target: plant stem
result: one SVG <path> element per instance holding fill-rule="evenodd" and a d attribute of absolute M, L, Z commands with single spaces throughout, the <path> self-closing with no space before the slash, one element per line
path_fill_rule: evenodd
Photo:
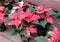
<path fill-rule="evenodd" d="M 30 38 L 37 42 L 34 38 L 35 37 L 30 36 Z"/>

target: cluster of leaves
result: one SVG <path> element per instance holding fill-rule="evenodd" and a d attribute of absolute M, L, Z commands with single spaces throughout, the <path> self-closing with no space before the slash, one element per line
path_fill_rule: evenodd
<path fill-rule="evenodd" d="M 51 9 L 52 8 L 46 8 L 48 7 L 34 5 L 29 3 L 25 3 L 21 0 L 1 0 L 0 3 L 0 9 L 1 7 L 0 12 L 0 31 L 3 31 L 7 29 L 5 28 L 10 28 L 12 31 L 11 35 L 13 35 L 13 36 L 17 34 L 19 34 L 21 36 L 22 40 L 27 42 L 29 39 L 34 38 L 37 42 L 41 42 L 42 41 L 43 42 L 45 42 L 45 40 L 44 41 L 40 39 L 45 39 L 48 38 L 46 36 L 48 31 L 51 30 L 51 29 L 53 25 L 53 21 L 52 17 L 56 17 L 60 16 L 60 12 L 56 12 Z M 38 34 L 36 36 L 32 34 L 35 34 L 33 33 Z M 2 5 L 2 3 L 3 3 L 3 4 Z M 38 36 L 40 37 L 37 37 Z M 44 37 L 43 38 L 43 36 L 44 36 Z M 41 41 L 40 41 L 40 40 L 41 40 Z"/>

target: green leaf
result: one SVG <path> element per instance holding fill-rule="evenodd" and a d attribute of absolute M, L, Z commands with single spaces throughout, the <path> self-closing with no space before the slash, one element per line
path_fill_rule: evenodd
<path fill-rule="evenodd" d="M 37 37 L 34 39 L 38 42 L 47 42 L 47 37 L 39 36 L 41 37 Z"/>
<path fill-rule="evenodd" d="M 34 6 L 33 5 L 29 8 L 32 12 L 36 12 L 37 11 L 33 8 Z"/>
<path fill-rule="evenodd" d="M 11 32 L 10 35 L 15 36 L 18 32 L 16 31 L 18 31 L 15 26 L 10 26 L 8 27 L 12 30 L 12 34 Z"/>
<path fill-rule="evenodd" d="M 18 28 L 20 31 L 22 28 L 23 22 Z"/>
<path fill-rule="evenodd" d="M 2 32 L 6 30 L 6 28 L 4 24 L 0 24 L 0 32 Z"/>
<path fill-rule="evenodd" d="M 27 41 L 28 37 L 27 39 L 25 36 L 23 36 L 21 37 L 23 41 Z"/>
<path fill-rule="evenodd" d="M 53 17 L 59 17 L 60 16 L 60 12 L 59 12 L 54 15 L 51 16 Z"/>
<path fill-rule="evenodd" d="M 46 20 L 42 20 L 41 22 L 40 20 L 40 25 L 44 27 L 44 29 L 47 23 L 47 21 Z"/>
<path fill-rule="evenodd" d="M 18 2 L 20 0 L 15 0 L 13 1 Z"/>
<path fill-rule="evenodd" d="M 55 13 L 54 11 L 49 11 L 47 14 L 53 17 L 59 17 L 60 16 L 60 12 Z"/>
<path fill-rule="evenodd" d="M 4 18 L 3 22 L 7 22 L 6 23 L 10 21 L 11 20 L 7 17 L 5 18 Z"/>
<path fill-rule="evenodd" d="M 5 5 L 9 5 L 9 2 L 6 2 Z"/>
<path fill-rule="evenodd" d="M 16 27 L 14 26 L 9 26 L 9 27 L 12 31 L 16 31 Z"/>
<path fill-rule="evenodd" d="M 14 36 L 18 33 L 16 31 L 12 31 L 10 34 L 10 35 Z"/>
<path fill-rule="evenodd" d="M 4 10 L 4 13 L 7 14 L 8 14 L 9 8 L 7 6 Z"/>
<path fill-rule="evenodd" d="M 3 10 L 8 11 L 8 7 L 7 7 Z"/>
<path fill-rule="evenodd" d="M 47 23 L 45 27 L 45 28 L 49 28 L 49 29 L 53 28 L 52 24 L 48 23 Z"/>
<path fill-rule="evenodd" d="M 51 10 L 52 11 L 47 12 L 47 14 L 51 16 L 51 15 L 55 15 L 56 13 L 55 12 Z"/>
<path fill-rule="evenodd" d="M 20 30 L 20 35 L 24 35 L 25 34 L 25 30 L 21 31 Z"/>

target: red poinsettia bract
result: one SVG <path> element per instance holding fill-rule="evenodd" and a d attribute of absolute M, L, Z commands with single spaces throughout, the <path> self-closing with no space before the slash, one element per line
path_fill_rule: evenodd
<path fill-rule="evenodd" d="M 51 17 L 47 14 L 42 14 L 42 18 L 48 20 L 46 21 L 50 23 L 53 24 L 53 18 Z"/>
<path fill-rule="evenodd" d="M 52 24 L 53 24 L 53 18 L 51 17 L 49 17 L 45 20 L 48 20 L 46 21 Z"/>
<path fill-rule="evenodd" d="M 40 18 L 40 16 L 34 14 L 21 11 L 21 12 L 17 14 L 18 13 L 12 13 L 8 15 L 10 16 L 8 16 L 11 21 L 10 20 L 9 25 L 15 25 L 17 27 L 24 21 L 22 20 L 26 20 L 28 23 L 34 20 L 36 20 Z"/>
<path fill-rule="evenodd" d="M 40 19 L 40 16 L 33 14 L 35 13 L 30 13 L 30 15 L 24 19 L 28 22 L 28 23 L 33 21 L 36 20 Z"/>
<path fill-rule="evenodd" d="M 4 18 L 4 14 L 0 13 L 0 24 L 4 23 L 2 22 Z"/>
<path fill-rule="evenodd" d="M 23 1 L 19 2 L 18 2 L 14 4 L 13 5 L 13 9 L 15 10 L 19 9 L 18 10 L 22 11 L 24 9 L 22 8 L 24 3 Z"/>
<path fill-rule="evenodd" d="M 0 6 L 0 13 L 2 13 L 4 9 L 4 6 Z"/>
<path fill-rule="evenodd" d="M 36 28 L 31 27 L 27 27 L 26 30 L 25 36 L 28 37 L 30 37 L 30 33 L 37 33 L 37 32 Z"/>
<path fill-rule="evenodd" d="M 2 22 L 4 18 L 4 14 L 2 13 L 4 9 L 4 7 L 2 6 L 0 6 L 0 24 L 4 23 Z"/>
<path fill-rule="evenodd" d="M 40 13 L 49 12 L 47 11 L 51 10 L 51 8 L 47 8 L 42 6 L 35 6 L 36 12 L 40 14 Z"/>
<path fill-rule="evenodd" d="M 9 25 L 15 25 L 17 27 L 23 22 L 23 18 L 24 20 L 27 15 L 25 12 L 19 12 L 21 13 L 16 14 L 18 13 L 13 13 L 9 14 L 9 18 L 11 21 L 10 20 Z"/>
<path fill-rule="evenodd" d="M 60 30 L 59 32 L 56 26 L 55 25 L 54 30 L 50 33 L 51 37 L 48 39 L 48 42 L 60 42 Z"/>

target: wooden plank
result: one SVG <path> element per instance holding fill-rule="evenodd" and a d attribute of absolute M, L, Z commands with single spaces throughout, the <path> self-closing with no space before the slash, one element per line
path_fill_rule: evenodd
<path fill-rule="evenodd" d="M 0 35 L 0 42 L 11 42 L 11 41 Z"/>
<path fill-rule="evenodd" d="M 9 35 L 11 31 L 12 30 L 8 29 L 4 32 L 0 32 L 0 35 L 9 40 L 12 42 L 22 42 L 20 36 L 18 34 L 15 36 L 11 36 Z"/>

